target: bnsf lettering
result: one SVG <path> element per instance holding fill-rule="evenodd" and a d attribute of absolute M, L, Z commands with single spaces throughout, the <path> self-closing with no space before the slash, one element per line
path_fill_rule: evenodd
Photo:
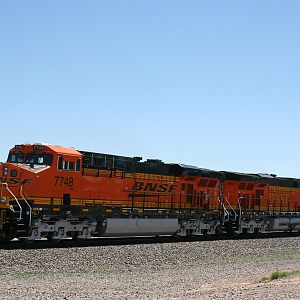
<path fill-rule="evenodd" d="M 32 179 L 26 178 L 28 179 L 24 179 L 21 183 L 23 185 L 27 183 L 29 183 L 33 181 Z"/>
<path fill-rule="evenodd" d="M 12 178 L 8 181 L 12 184 L 16 184 L 19 183 L 20 179 L 19 181 L 19 178 Z"/>
<path fill-rule="evenodd" d="M 168 184 L 161 184 L 158 189 L 157 191 L 160 192 L 166 192 L 168 188 Z"/>
<path fill-rule="evenodd" d="M 176 185 L 170 184 L 165 183 L 165 184 L 151 183 L 146 183 L 146 184 L 142 182 L 136 182 L 133 187 L 133 190 L 137 191 L 141 191 L 160 192 L 167 192 L 169 193 L 176 190 Z"/>
<path fill-rule="evenodd" d="M 133 187 L 133 190 L 142 190 L 142 188 L 144 184 L 143 182 L 136 182 Z"/>
<path fill-rule="evenodd" d="M 17 184 L 21 183 L 19 184 L 24 185 L 28 183 L 32 182 L 32 179 L 28 178 L 22 180 L 22 181 L 18 178 L 11 178 L 7 180 L 7 178 L 0 178 L 0 181 L 3 183 L 13 184 Z"/>
<path fill-rule="evenodd" d="M 147 183 L 144 189 L 144 190 L 155 191 L 156 191 L 157 185 L 157 183 L 153 184 L 151 183 Z"/>

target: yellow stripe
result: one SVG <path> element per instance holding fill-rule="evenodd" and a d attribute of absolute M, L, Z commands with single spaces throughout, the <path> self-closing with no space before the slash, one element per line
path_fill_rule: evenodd
<path fill-rule="evenodd" d="M 287 187 L 273 186 L 269 186 L 269 190 L 272 191 L 283 191 L 292 192 L 296 192 L 300 193 L 300 188 L 291 188 Z"/>

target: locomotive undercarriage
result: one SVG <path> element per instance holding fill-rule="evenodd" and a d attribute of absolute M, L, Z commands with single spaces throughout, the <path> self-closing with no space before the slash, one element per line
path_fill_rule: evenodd
<path fill-rule="evenodd" d="M 300 214 L 288 215 L 258 215 L 233 213 L 224 216 L 221 210 L 218 214 L 216 211 L 210 214 L 204 213 L 195 215 L 191 215 L 188 211 L 183 211 L 180 215 L 170 214 L 169 212 L 153 215 L 140 215 L 136 214 L 128 215 L 117 214 L 121 209 L 110 207 L 103 208 L 95 207 L 91 207 L 94 215 L 85 217 L 68 214 L 53 216 L 50 217 L 41 210 L 29 209 L 28 205 L 21 201 L 19 201 L 21 208 L 23 208 L 21 213 L 17 209 L 18 205 L 14 204 L 9 212 L 6 212 L 6 221 L 2 226 L 2 241 L 8 241 L 15 238 L 29 242 L 46 238 L 53 242 L 71 238 L 75 240 L 86 240 L 95 237 L 138 236 L 154 236 L 167 235 L 181 237 L 227 235 L 254 234 L 278 231 L 300 231 Z M 110 214 L 98 216 L 95 213 L 101 211 L 110 210 Z M 77 208 L 72 211 L 78 211 Z"/>
<path fill-rule="evenodd" d="M 61 221 L 45 222 L 46 221 L 35 222 L 31 227 L 28 235 L 27 240 L 31 241 L 32 240 L 38 240 L 45 237 L 52 241 L 57 241 L 71 237 L 78 240 L 83 239 L 89 239 L 92 237 L 92 233 L 96 232 L 97 225 L 97 221 L 79 221 L 63 220 L 59 220 Z"/>

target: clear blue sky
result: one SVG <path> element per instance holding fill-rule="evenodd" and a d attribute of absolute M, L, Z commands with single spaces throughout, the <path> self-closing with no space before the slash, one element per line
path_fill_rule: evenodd
<path fill-rule="evenodd" d="M 299 136 L 300 122 L 300 1 L 253 0 L 223 1 L 139 1 L 29 1 L 0 0 L 0 97 L 1 127 L 0 160 L 6 160 L 8 150 L 16 144 L 30 142 L 43 142 L 74 147 L 78 149 L 150 158 L 158 158 L 168 162 L 180 162 L 213 169 L 249 172 L 265 172 L 300 178 L 300 140 Z"/>

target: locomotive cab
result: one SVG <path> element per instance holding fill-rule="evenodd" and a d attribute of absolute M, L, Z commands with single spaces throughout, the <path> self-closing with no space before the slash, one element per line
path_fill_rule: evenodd
<path fill-rule="evenodd" d="M 22 192 L 26 197 L 26 194 L 31 196 L 31 200 L 36 204 L 47 205 L 53 205 L 53 201 L 57 203 L 61 200 L 63 206 L 67 201 L 70 206 L 70 199 L 78 196 L 80 185 L 80 174 L 82 157 L 81 153 L 71 148 L 66 148 L 58 146 L 39 144 L 15 146 L 9 153 L 8 160 L 4 167 L 4 180 L 12 189 L 16 197 L 22 197 Z M 45 199 L 45 194 L 50 197 Z"/>
<path fill-rule="evenodd" d="M 74 186 L 76 181 L 78 181 L 82 155 L 77 151 L 73 149 L 43 144 L 29 144 L 17 145 L 10 150 L 7 161 L 0 166 L 0 171 L 2 176 L 1 181 L 0 226 L 0 235 L 5 235 L 5 224 L 13 224 L 15 231 L 11 236 L 18 237 L 24 232 L 27 236 L 28 230 L 31 226 L 33 221 L 42 216 L 53 213 L 55 204 L 58 208 L 56 212 L 60 213 L 59 207 L 63 205 L 70 205 L 71 199 L 75 191 Z M 10 233 L 13 231 L 10 226 Z M 43 196 L 48 195 L 47 199 Z"/>

